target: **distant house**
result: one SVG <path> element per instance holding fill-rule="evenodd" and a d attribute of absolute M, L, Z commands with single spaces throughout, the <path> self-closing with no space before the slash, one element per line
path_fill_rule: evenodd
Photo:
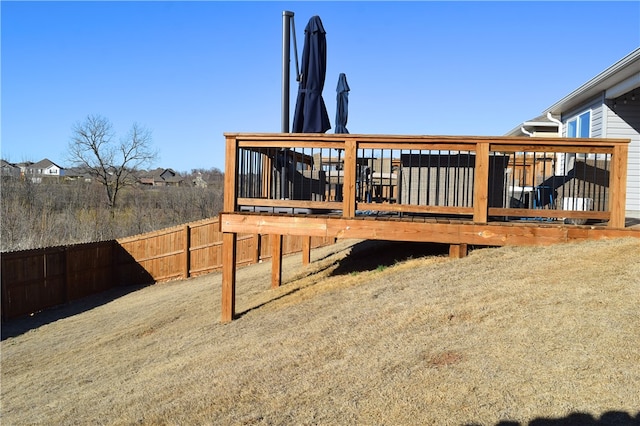
<path fill-rule="evenodd" d="M 551 106 L 538 118 L 524 122 L 507 134 L 511 136 L 536 136 L 538 132 L 554 132 L 563 137 L 614 138 L 625 138 L 632 139 L 629 148 L 626 202 L 627 217 L 640 217 L 640 48 L 638 48 Z"/>
<path fill-rule="evenodd" d="M 140 185 L 157 186 L 184 186 L 184 179 L 178 173 L 173 170 L 169 168 L 165 169 L 159 168 L 157 170 L 150 171 L 139 177 L 138 181 Z"/>
<path fill-rule="evenodd" d="M 14 164 L 8 162 L 4 160 L 0 160 L 0 176 L 3 178 L 16 178 L 20 176 L 20 168 Z"/>
<path fill-rule="evenodd" d="M 40 183 L 44 179 L 51 179 L 53 178 L 58 179 L 64 175 L 64 169 L 47 158 L 35 163 L 31 162 L 27 162 L 19 163 L 15 165 L 20 171 L 20 176 L 26 179 L 30 179 L 33 183 Z"/>
<path fill-rule="evenodd" d="M 67 181 L 78 181 L 91 182 L 93 179 L 92 175 L 86 170 L 80 167 L 72 167 L 64 170 L 64 179 Z"/>

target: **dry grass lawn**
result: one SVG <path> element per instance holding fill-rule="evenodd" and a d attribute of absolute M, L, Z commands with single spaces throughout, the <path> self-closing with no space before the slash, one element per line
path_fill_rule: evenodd
<path fill-rule="evenodd" d="M 640 240 L 612 240 L 534 248 L 516 247 L 473 250 L 467 258 L 453 261 L 441 254 L 394 261 L 403 256 L 400 244 L 345 241 L 312 252 L 312 264 L 302 268 L 299 255 L 284 258 L 284 286 L 270 291 L 270 262 L 238 270 L 237 304 L 241 317 L 229 324 L 220 324 L 220 273 L 147 287 L 74 315 L 56 309 L 59 319 L 1 341 L 1 420 L 2 425 L 128 424 L 297 425 L 319 424 L 404 425 L 456 425 L 637 424 L 640 420 Z M 28 326 L 37 316 L 4 328 Z"/>

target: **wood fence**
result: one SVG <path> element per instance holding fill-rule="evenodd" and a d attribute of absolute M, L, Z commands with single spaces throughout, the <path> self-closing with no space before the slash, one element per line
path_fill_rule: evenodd
<path fill-rule="evenodd" d="M 211 273 L 222 269 L 222 234 L 219 230 L 218 217 L 140 235 L 116 240 L 11 252 L 1 253 L 1 321 L 30 314 L 120 286 L 149 284 Z M 237 266 L 244 266 L 271 258 L 272 246 L 269 235 L 238 234 L 237 253 Z M 283 239 L 283 253 L 290 254 L 303 251 L 304 237 L 288 236 Z M 314 237 L 310 240 L 313 248 L 333 243 L 333 238 Z"/>

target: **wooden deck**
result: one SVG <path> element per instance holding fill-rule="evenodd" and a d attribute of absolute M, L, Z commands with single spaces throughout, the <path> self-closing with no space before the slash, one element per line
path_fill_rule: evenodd
<path fill-rule="evenodd" d="M 281 236 L 290 235 L 444 243 L 450 245 L 450 255 L 457 257 L 465 256 L 469 245 L 495 246 L 512 245 L 543 245 L 602 238 L 640 237 L 639 226 L 625 227 L 625 203 L 628 139 L 595 139 L 366 135 L 300 134 L 235 134 L 226 134 L 225 195 L 224 212 L 220 214 L 220 229 L 223 233 L 223 265 L 222 322 L 231 321 L 235 314 L 235 251 L 237 233 L 272 233 L 273 255 L 272 286 L 279 286 L 281 278 Z"/>

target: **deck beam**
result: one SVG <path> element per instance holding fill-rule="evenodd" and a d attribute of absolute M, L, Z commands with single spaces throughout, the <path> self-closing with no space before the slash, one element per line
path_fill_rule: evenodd
<path fill-rule="evenodd" d="M 326 237 L 345 239 L 365 239 L 426 242 L 449 244 L 466 244 L 492 246 L 521 245 L 545 245 L 594 239 L 630 237 L 640 237 L 640 232 L 636 229 L 614 229 L 603 226 L 587 226 L 539 223 L 492 222 L 485 224 L 471 222 L 438 220 L 430 221 L 390 220 L 363 218 L 348 218 L 304 215 L 276 215 L 241 213 L 222 213 L 220 223 L 222 232 L 233 232 Z"/>

